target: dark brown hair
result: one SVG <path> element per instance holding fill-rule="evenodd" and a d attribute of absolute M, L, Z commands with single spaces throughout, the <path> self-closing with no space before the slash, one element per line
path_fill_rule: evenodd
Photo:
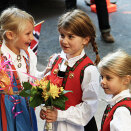
<path fill-rule="evenodd" d="M 98 48 L 96 42 L 95 43 L 96 34 L 94 26 L 91 20 L 88 15 L 84 12 L 80 10 L 76 9 L 78 10 L 75 10 L 68 12 L 60 17 L 58 23 L 58 30 L 60 30 L 62 28 L 67 31 L 69 31 L 76 35 L 84 38 L 89 37 L 90 39 L 89 43 L 90 42 L 96 55 L 96 59 L 94 63 L 97 65 L 99 63 L 100 59 L 98 52 Z"/>

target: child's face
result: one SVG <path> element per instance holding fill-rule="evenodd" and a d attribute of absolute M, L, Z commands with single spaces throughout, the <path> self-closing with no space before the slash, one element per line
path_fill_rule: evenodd
<path fill-rule="evenodd" d="M 66 52 L 67 56 L 68 59 L 76 56 L 80 55 L 84 47 L 84 45 L 86 45 L 88 43 L 89 39 L 87 38 L 83 38 L 75 35 L 69 32 L 62 29 L 59 30 L 60 35 L 59 36 L 59 40 L 61 47 L 65 54 Z"/>
<path fill-rule="evenodd" d="M 101 81 L 101 85 L 104 90 L 105 93 L 108 94 L 112 94 L 114 96 L 118 94 L 122 91 L 128 88 L 127 85 L 124 84 L 124 81 L 125 79 L 115 75 L 115 74 L 112 73 L 107 71 L 106 73 L 104 72 L 105 73 L 101 73 L 101 77 L 102 77 Z"/>
<path fill-rule="evenodd" d="M 26 51 L 28 49 L 30 42 L 34 39 L 33 32 L 34 26 L 28 21 L 27 21 L 24 31 L 20 32 L 17 36 L 17 39 L 15 43 L 14 42 L 14 47 L 18 49 L 18 50 L 22 49 Z"/>

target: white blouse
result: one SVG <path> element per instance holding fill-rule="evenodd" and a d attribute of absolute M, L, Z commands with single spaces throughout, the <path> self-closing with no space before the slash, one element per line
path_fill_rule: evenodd
<path fill-rule="evenodd" d="M 118 107 L 115 112 L 113 116 L 113 118 L 111 122 L 110 123 L 110 131 L 131 131 L 131 114 L 129 110 L 125 107 Z M 108 103 L 110 104 L 110 107 L 114 106 L 114 105 L 124 98 L 127 97 L 131 97 L 131 95 L 129 89 L 125 90 L 120 93 L 114 97 L 109 100 L 108 99 Z"/>
<path fill-rule="evenodd" d="M 69 107 L 66 111 L 64 111 L 58 110 L 58 113 L 57 120 L 54 124 L 53 131 L 84 131 L 84 127 L 91 119 L 94 115 L 97 109 L 98 99 L 99 81 L 99 74 L 96 67 L 92 65 L 91 65 L 84 69 L 84 77 L 81 86 L 83 92 L 82 99 L 83 102 L 82 102 L 74 107 L 74 106 Z M 68 66 L 73 67 L 75 63 L 85 55 L 85 52 L 84 49 L 80 55 L 70 59 L 69 60 L 67 60 L 66 55 L 63 51 L 58 55 L 64 59 L 59 68 L 61 72 L 62 71 L 66 71 L 67 65 L 64 64 L 66 60 L 67 61 L 68 61 Z M 55 54 L 50 60 L 48 67 L 51 67 L 58 54 Z M 49 72 L 48 74 L 50 74 Z"/>
<path fill-rule="evenodd" d="M 28 80 L 28 78 L 31 82 L 33 79 L 28 76 L 29 75 L 27 75 L 23 73 L 27 73 L 26 64 L 24 58 L 24 56 L 27 60 L 28 58 L 26 52 L 24 50 L 20 50 L 21 60 L 22 61 L 18 62 L 17 57 L 17 55 L 8 48 L 5 43 L 3 43 L 1 48 L 1 52 L 2 52 L 4 56 L 6 56 L 9 61 L 11 61 L 11 62 L 15 67 L 17 72 L 20 79 L 21 84 L 23 82 L 29 81 Z M 37 66 L 37 58 L 36 56 L 30 48 L 28 48 L 28 50 L 30 57 L 30 75 L 37 77 L 38 77 L 38 78 L 43 76 L 44 74 L 44 72 L 41 72 L 37 71 L 36 64 Z M 20 68 L 18 68 L 18 64 L 20 63 L 22 64 Z"/>

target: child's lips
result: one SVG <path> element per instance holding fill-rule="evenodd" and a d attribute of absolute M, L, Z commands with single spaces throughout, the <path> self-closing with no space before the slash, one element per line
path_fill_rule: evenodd
<path fill-rule="evenodd" d="M 108 90 L 110 88 L 104 87 L 103 88 L 104 90 Z"/>
<path fill-rule="evenodd" d="M 31 44 L 29 43 L 25 43 L 25 45 L 29 46 Z"/>
<path fill-rule="evenodd" d="M 64 46 L 62 46 L 62 48 L 67 49 L 70 47 Z"/>
<path fill-rule="evenodd" d="M 104 89 L 108 89 L 108 87 L 102 84 L 101 87 Z"/>

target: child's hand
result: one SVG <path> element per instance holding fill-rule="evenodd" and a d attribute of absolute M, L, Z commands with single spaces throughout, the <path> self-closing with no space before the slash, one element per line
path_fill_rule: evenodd
<path fill-rule="evenodd" d="M 46 118 L 46 111 L 45 111 L 41 109 L 40 114 L 40 118 L 43 120 L 47 119 Z"/>
<path fill-rule="evenodd" d="M 47 109 L 46 114 L 46 121 L 49 123 L 55 122 L 57 120 L 57 116 L 58 112 L 57 109 L 54 108 L 53 110 Z"/>
<path fill-rule="evenodd" d="M 51 67 L 47 67 L 45 73 L 44 71 L 44 75 L 45 75 L 49 72 L 51 71 Z"/>

